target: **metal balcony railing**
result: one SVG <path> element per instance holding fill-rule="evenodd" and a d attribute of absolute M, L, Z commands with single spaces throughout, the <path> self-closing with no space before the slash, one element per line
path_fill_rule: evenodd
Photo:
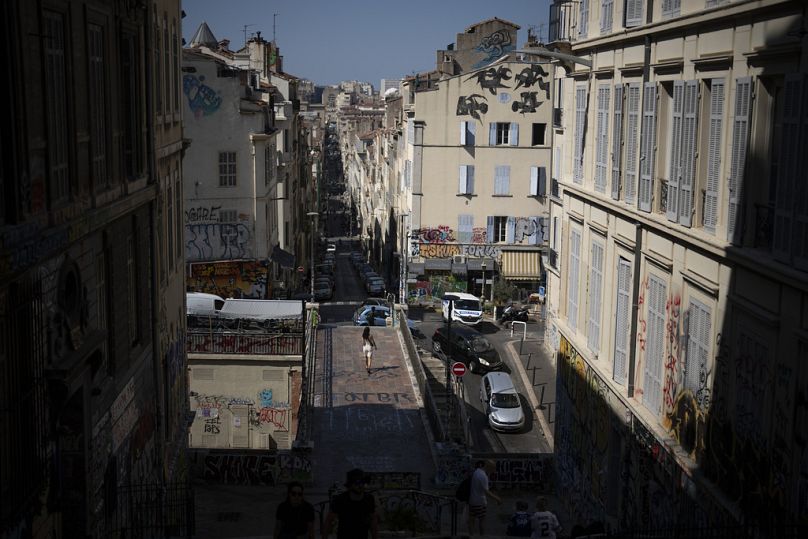
<path fill-rule="evenodd" d="M 188 332 L 186 341 L 187 343 L 186 350 L 190 353 L 246 354 L 263 355 L 302 355 L 304 347 L 304 335 L 300 333 L 255 334 L 231 332 Z"/>

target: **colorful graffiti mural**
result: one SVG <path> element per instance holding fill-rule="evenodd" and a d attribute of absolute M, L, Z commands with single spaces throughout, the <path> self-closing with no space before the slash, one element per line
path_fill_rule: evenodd
<path fill-rule="evenodd" d="M 478 45 L 474 49 L 485 56 L 473 66 L 475 69 L 486 66 L 495 60 L 501 57 L 505 53 L 515 49 L 515 45 L 511 40 L 509 35 L 506 31 L 498 30 L 488 35 L 483 37 Z"/>
<path fill-rule="evenodd" d="M 446 292 L 467 292 L 467 282 L 453 275 L 437 275 L 429 277 L 429 280 L 419 281 L 410 285 L 408 293 L 408 303 L 412 304 L 417 303 L 431 303 L 434 301 L 439 301 Z"/>
<path fill-rule="evenodd" d="M 248 227 L 241 223 L 209 223 L 207 224 L 199 224 L 185 225 L 185 252 L 187 261 L 223 260 L 230 259 L 251 258 L 253 253 L 252 244 L 252 235 Z"/>
<path fill-rule="evenodd" d="M 217 111 L 222 102 L 222 98 L 218 95 L 216 91 L 204 83 L 205 77 L 186 74 L 183 78 L 183 92 L 186 96 L 188 100 L 189 106 L 197 119 L 201 117 L 210 115 Z"/>
<path fill-rule="evenodd" d="M 188 287 L 193 291 L 215 294 L 221 297 L 265 299 L 267 295 L 267 283 L 268 265 L 266 261 L 234 261 L 228 262 L 195 263 L 191 265 L 190 273 L 188 277 Z"/>

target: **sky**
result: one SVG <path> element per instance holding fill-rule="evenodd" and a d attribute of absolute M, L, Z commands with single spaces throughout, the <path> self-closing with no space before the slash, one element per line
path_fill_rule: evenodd
<path fill-rule="evenodd" d="M 264 39 L 273 40 L 273 13 L 275 21 L 275 39 L 284 60 L 284 72 L 313 81 L 318 85 L 335 84 L 343 80 L 369 81 L 378 92 L 381 78 L 393 79 L 435 69 L 436 51 L 446 49 L 468 26 L 495 16 L 518 25 L 517 47 L 522 47 L 526 41 L 528 28 L 533 28 L 536 34 L 546 39 L 549 14 L 549 0 L 405 0 L 401 1 L 367 0 L 183 0 L 182 7 L 186 15 L 183 21 L 183 36 L 188 43 L 202 21 L 207 23 L 217 40 L 230 39 L 230 50 L 240 49 L 245 40 L 245 24 L 248 38 L 260 31 Z"/>

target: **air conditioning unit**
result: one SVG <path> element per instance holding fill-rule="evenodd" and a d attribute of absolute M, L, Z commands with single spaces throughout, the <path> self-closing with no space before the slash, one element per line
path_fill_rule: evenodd
<path fill-rule="evenodd" d="M 456 264 L 462 264 L 466 263 L 466 256 L 462 255 L 454 255 L 453 258 L 453 263 Z"/>

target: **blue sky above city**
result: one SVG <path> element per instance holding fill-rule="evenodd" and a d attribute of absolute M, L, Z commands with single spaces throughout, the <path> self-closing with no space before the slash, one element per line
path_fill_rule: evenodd
<path fill-rule="evenodd" d="M 229 39 L 231 51 L 240 48 L 245 41 L 245 24 L 248 38 L 260 31 L 263 38 L 273 40 L 273 13 L 275 17 L 275 38 L 284 58 L 284 71 L 319 84 L 335 84 L 342 80 L 358 80 L 371 82 L 377 91 L 381 78 L 397 78 L 435 68 L 435 51 L 455 42 L 455 36 L 471 25 L 489 18 L 498 17 L 520 25 L 517 46 L 521 47 L 526 41 L 529 27 L 540 37 L 546 37 L 549 12 L 549 0 L 409 0 L 405 2 L 387 2 L 376 0 L 276 0 L 184 0 L 183 6 L 186 16 L 183 22 L 183 36 L 188 42 L 202 21 L 206 22 L 218 40 Z"/>

